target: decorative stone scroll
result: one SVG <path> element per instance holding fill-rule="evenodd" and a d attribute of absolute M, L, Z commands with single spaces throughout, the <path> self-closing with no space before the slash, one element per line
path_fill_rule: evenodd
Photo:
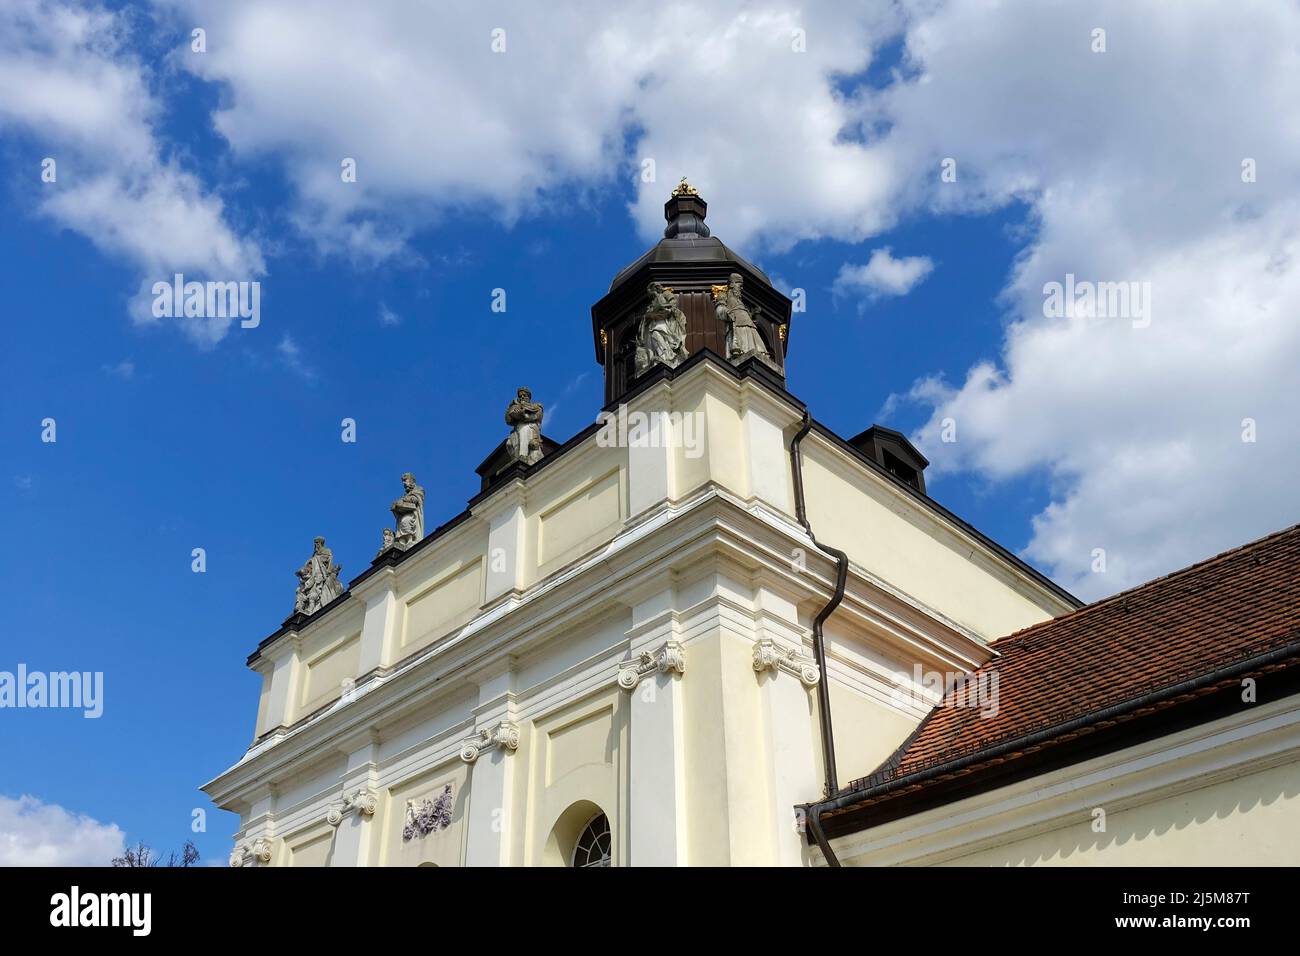
<path fill-rule="evenodd" d="M 311 615 L 344 593 L 344 589 L 338 578 L 342 566 L 334 563 L 332 552 L 325 544 L 325 538 L 318 536 L 314 540 L 313 554 L 303 566 L 295 572 L 299 580 L 295 600 L 295 614 Z"/>
<path fill-rule="evenodd" d="M 821 678 L 820 670 L 813 659 L 797 650 L 783 647 L 770 638 L 761 638 L 755 644 L 753 650 L 753 669 L 759 673 L 770 670 L 786 673 L 799 679 L 808 688 L 816 686 Z"/>
<path fill-rule="evenodd" d="M 402 833 L 403 843 L 446 829 L 450 826 L 454 800 L 451 783 L 445 785 L 443 792 L 434 800 L 426 799 L 418 803 L 413 800 L 407 802 L 404 827 Z"/>
<path fill-rule="evenodd" d="M 543 456 L 540 428 L 544 411 L 543 405 L 532 401 L 531 391 L 527 388 L 523 387 L 517 389 L 516 398 L 508 405 L 505 415 L 505 421 L 513 429 L 506 443 L 507 452 L 513 460 L 531 465 L 540 460 Z"/>
<path fill-rule="evenodd" d="M 685 665 L 684 649 L 679 641 L 669 640 L 655 651 L 643 651 L 637 658 L 620 664 L 617 682 L 623 690 L 632 691 L 644 678 L 653 674 L 673 672 L 684 675 Z"/>
<path fill-rule="evenodd" d="M 404 494 L 392 504 L 391 508 L 396 524 L 396 529 L 383 529 L 383 545 L 379 551 L 381 555 L 393 549 L 405 551 L 421 540 L 424 535 L 424 517 L 423 508 L 425 492 L 417 483 L 412 473 L 407 472 L 402 475 Z"/>
<path fill-rule="evenodd" d="M 502 721 L 494 727 L 483 729 L 462 743 L 460 754 L 461 760 L 472 765 L 485 751 L 497 748 L 513 754 L 520 744 L 520 731 L 517 725 L 510 721 Z"/>
<path fill-rule="evenodd" d="M 374 815 L 378 807 L 378 795 L 368 788 L 363 788 L 351 795 L 345 795 L 341 803 L 331 806 L 327 812 L 326 819 L 329 825 L 336 827 L 340 825 L 345 815 L 352 811 L 356 811 L 359 815 L 370 817 Z"/>
<path fill-rule="evenodd" d="M 263 838 L 256 839 L 237 845 L 230 855 L 229 862 L 230 867 L 237 868 L 244 866 L 248 862 L 269 863 L 272 857 L 272 848 L 270 840 Z"/>

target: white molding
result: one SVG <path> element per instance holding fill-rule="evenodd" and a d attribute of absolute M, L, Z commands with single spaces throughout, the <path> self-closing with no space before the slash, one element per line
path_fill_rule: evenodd
<path fill-rule="evenodd" d="M 841 861 L 858 865 L 900 865 L 937 863 L 1054 830 L 1102 803 L 1117 810 L 1135 807 L 1300 758 L 1300 694 L 1102 756 L 832 840 L 832 846 Z"/>

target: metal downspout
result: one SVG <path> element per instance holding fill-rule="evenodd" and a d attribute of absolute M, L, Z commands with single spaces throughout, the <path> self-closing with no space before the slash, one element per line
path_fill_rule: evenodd
<path fill-rule="evenodd" d="M 847 579 L 848 557 L 844 552 L 819 542 L 813 532 L 807 517 L 800 450 L 801 442 L 812 429 L 812 419 L 805 409 L 801 427 L 791 441 L 790 450 L 797 519 L 815 546 L 823 552 L 835 558 L 837 565 L 835 590 L 831 598 L 814 619 L 812 630 L 815 660 L 822 676 L 817 686 L 825 781 L 824 799 L 832 797 L 838 790 L 830 700 L 829 677 L 827 669 L 823 625 L 843 599 Z M 840 865 L 822 831 L 820 821 L 821 803 L 810 808 L 807 820 L 814 837 L 830 865 L 836 868 Z"/>

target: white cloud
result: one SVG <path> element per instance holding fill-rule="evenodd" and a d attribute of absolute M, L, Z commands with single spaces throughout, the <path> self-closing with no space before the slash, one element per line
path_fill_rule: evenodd
<path fill-rule="evenodd" d="M 865 295 L 868 301 L 885 296 L 901 296 L 906 294 L 933 271 L 933 262 L 926 256 L 916 256 L 895 258 L 888 246 L 873 251 L 867 264 L 858 266 L 843 264 L 832 286 L 833 294 L 848 296 L 856 293 Z"/>
<path fill-rule="evenodd" d="M 395 327 L 401 323 L 401 316 L 396 313 L 385 303 L 381 303 L 379 309 L 379 316 L 380 324 L 386 327 Z"/>
<path fill-rule="evenodd" d="M 881 227 L 896 179 L 889 158 L 839 134 L 859 111 L 832 86 L 832 75 L 862 71 L 870 61 L 872 44 L 897 25 L 892 6 L 816 3 L 801 11 L 776 2 L 546 5 L 527 3 L 433 5 L 387 0 L 358 5 L 348 0 L 266 0 L 255 5 L 163 0 L 178 24 L 201 21 L 208 27 L 209 53 L 177 61 L 227 90 L 214 122 L 239 155 L 277 157 L 297 189 L 296 223 L 324 249 L 364 262 L 394 255 L 409 235 L 436 215 L 493 215 L 508 221 L 550 202 L 581 202 L 587 189 L 640 175 L 644 159 L 654 159 L 657 182 L 641 184 L 634 212 L 646 237 L 662 232 L 662 204 L 673 183 L 687 173 L 710 200 L 719 232 L 738 245 L 762 236 L 776 246 L 827 233 L 860 238 Z M 357 161 L 357 182 L 342 183 L 339 163 L 349 156 Z M 491 52 L 491 30 L 505 28 L 506 52 Z M 807 53 L 794 52 L 796 29 L 807 30 Z"/>
<path fill-rule="evenodd" d="M 113 365 L 106 364 L 102 366 L 103 371 L 107 374 L 125 381 L 134 378 L 135 370 L 135 363 L 128 359 L 125 359 Z"/>
<path fill-rule="evenodd" d="M 1300 36 L 1300 10 L 1291 5 L 1190 3 L 1139 9 L 1119 2 L 1079 8 L 1058 5 L 958 3 L 916 22 L 908 38 L 920 79 L 897 87 L 885 97 L 901 154 L 958 158 L 958 184 L 917 184 L 918 194 L 935 209 L 969 210 L 1023 200 L 1031 207 L 1033 227 L 1004 292 L 1009 326 L 1001 352 L 952 385 L 935 378 L 918 383 L 912 396 L 934 406 L 918 438 L 938 471 L 968 470 L 998 480 L 1044 471 L 1051 476 L 1051 503 L 1036 516 L 1026 554 L 1083 596 L 1096 598 L 1296 521 L 1291 477 L 1300 469 L 1300 421 L 1294 413 L 1300 364 L 1300 243 L 1300 139 L 1292 125 L 1277 122 L 1300 97 L 1300 66 L 1293 53 Z M 1150 282 L 1152 303 L 1149 327 L 1123 318 L 1045 317 L 1043 284 L 1063 281 L 1068 272 L 1082 280 Z M 1099 22 L 1108 28 L 1108 53 L 1091 53 L 1089 34 Z M 1257 183 L 1242 182 L 1241 163 L 1254 156 L 1262 172 Z M 1242 442 L 1244 418 L 1258 421 L 1258 441 Z M 946 418 L 956 422 L 957 442 L 939 440 Z M 1092 571 L 1096 548 L 1106 549 L 1106 574 Z"/>
<path fill-rule="evenodd" d="M 576 392 L 590 375 L 590 370 L 580 373 L 568 382 L 562 390 L 558 399 L 543 408 L 543 427 L 553 427 L 562 403 L 567 404 L 566 400 Z"/>
<path fill-rule="evenodd" d="M 288 333 L 284 333 L 276 348 L 277 358 L 283 366 L 304 380 L 314 380 L 316 376 L 315 370 L 306 364 L 303 358 L 301 349 L 293 338 Z"/>
<path fill-rule="evenodd" d="M 33 796 L 24 795 L 16 799 L 0 795 L 0 866 L 108 866 L 112 858 L 123 853 L 125 836 L 116 824 L 101 823 L 86 815 L 69 811 L 56 804 L 48 804 Z"/>
<path fill-rule="evenodd" d="M 1086 596 L 1117 589 L 1295 520 L 1287 478 L 1300 470 L 1300 419 L 1294 414 L 1300 302 L 1300 131 L 1288 120 L 1300 95 L 1300 9 L 1266 0 L 1149 5 L 917 0 L 890 5 L 729 0 L 707 3 L 560 5 L 265 0 L 256 4 L 157 0 L 177 28 L 205 23 L 209 53 L 176 55 L 174 63 L 222 86 L 215 124 L 240 159 L 272 158 L 293 184 L 289 218 L 324 251 L 364 264 L 407 254 L 407 239 L 435 218 L 495 216 L 504 220 L 587 201 L 592 188 L 637 181 L 631 212 L 646 240 L 658 235 L 668 187 L 686 173 L 709 201 L 714 232 L 744 251 L 786 248 L 805 238 L 863 242 L 907 218 L 1024 207 L 1023 245 L 1005 287 L 1006 342 L 985 362 L 919 383 L 911 397 L 933 407 L 918 435 L 938 474 L 963 469 L 998 481 L 1037 472 L 1051 476 L 1051 503 L 1037 516 L 1027 553 Z M 65 184 L 79 196 L 42 204 L 48 213 L 147 270 L 168 263 L 259 271 L 259 248 L 233 230 L 219 198 L 160 153 L 150 71 L 124 54 L 115 15 L 19 2 L 0 17 L 0 122 L 42 132 L 90 168 Z M 1086 280 L 1151 282 L 1152 324 L 1042 315 L 1042 286 L 1069 273 Z M 882 89 L 854 86 L 883 41 L 906 32 L 906 64 Z M 1108 574 L 1090 573 L 1093 548 L 1107 548 Z M 958 421 L 957 443 L 937 440 L 944 418 Z M 1258 442 L 1240 442 L 1241 419 L 1258 421 Z M 1092 53 L 1092 30 L 1105 25 L 1108 52 Z M 358 182 L 341 182 L 340 161 L 355 158 Z M 491 52 L 491 29 L 506 28 L 506 53 Z M 1258 183 L 1241 182 L 1243 159 L 1258 162 Z M 956 161 L 957 182 L 939 181 L 944 158 Z M 655 161 L 656 182 L 640 181 L 644 160 Z"/>
<path fill-rule="evenodd" d="M 246 279 L 265 271 L 258 243 L 240 236 L 227 222 L 222 201 L 172 159 L 166 159 L 155 132 L 162 106 L 151 92 L 152 71 L 129 51 L 129 16 L 93 4 L 74 7 L 38 0 L 15 0 L 0 6 L 0 129 L 16 130 L 28 136 L 43 156 L 55 160 L 55 182 L 43 182 L 35 164 L 30 175 L 36 209 L 60 226 L 79 232 L 108 255 L 123 259 L 139 270 L 142 286 L 180 271 L 224 279 Z M 202 329 L 181 325 L 200 342 L 210 342 L 224 336 L 230 320 L 209 320 Z M 136 321 L 158 321 L 136 302 L 130 310 Z"/>

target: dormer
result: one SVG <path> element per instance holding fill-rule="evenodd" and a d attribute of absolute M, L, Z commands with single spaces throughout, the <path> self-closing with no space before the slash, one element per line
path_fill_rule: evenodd
<path fill-rule="evenodd" d="M 928 461 L 901 432 L 878 425 L 873 426 L 850 439 L 849 443 L 901 481 L 920 493 L 925 494 L 924 470 L 928 465 Z"/>

